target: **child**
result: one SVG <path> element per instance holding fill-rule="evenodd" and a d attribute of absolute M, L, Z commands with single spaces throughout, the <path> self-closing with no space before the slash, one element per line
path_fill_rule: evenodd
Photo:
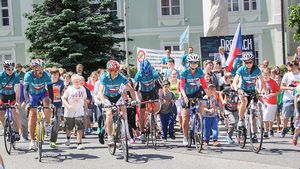
<path fill-rule="evenodd" d="M 163 83 L 163 88 L 162 99 L 161 103 L 160 117 L 162 132 L 162 140 L 167 141 L 167 133 L 169 133 L 171 139 L 175 140 L 174 129 L 174 116 L 172 112 L 172 107 L 175 102 L 176 99 L 174 93 L 173 94 L 170 90 L 170 83 L 168 80 L 164 80 Z"/>
<path fill-rule="evenodd" d="M 280 91 L 278 95 L 277 93 L 277 111 L 276 115 L 277 129 L 277 133 L 280 133 L 281 131 L 280 124 L 281 126 L 281 116 L 280 116 L 282 109 L 283 100 L 283 96 L 284 92 L 282 90 L 281 93 Z M 276 74 L 278 75 L 275 75 L 275 79 L 274 79 L 278 85 L 279 86 L 281 85 L 281 81 L 282 79 L 280 74 Z"/>
<path fill-rule="evenodd" d="M 295 90 L 294 105 L 295 113 L 295 117 L 296 117 L 294 125 L 295 127 L 294 135 L 292 140 L 292 144 L 296 146 L 297 144 L 298 137 L 300 133 L 300 94 L 299 96 L 300 90 L 300 85 L 298 85 Z"/>
<path fill-rule="evenodd" d="M 75 126 L 77 130 L 77 149 L 79 150 L 83 150 L 84 148 L 82 145 L 82 138 L 84 126 L 84 112 L 87 112 L 87 96 L 86 91 L 84 87 L 80 85 L 80 76 L 76 74 L 75 74 L 71 76 L 72 85 L 68 87 L 63 96 L 62 99 L 65 109 L 64 116 L 66 120 L 67 138 L 66 145 L 69 146 L 70 142 L 71 132 Z"/>
<path fill-rule="evenodd" d="M 231 87 L 233 86 L 228 86 L 223 89 L 224 90 L 220 93 L 220 97 L 224 106 L 225 119 L 226 123 L 227 131 L 227 140 L 228 144 L 234 144 L 232 137 L 234 130 L 236 127 L 238 115 L 238 108 L 237 110 L 238 102 L 238 95 L 236 91 Z"/>
<path fill-rule="evenodd" d="M 271 78 L 271 69 L 269 68 L 265 68 L 262 72 L 263 77 L 266 84 L 267 89 L 269 90 L 269 94 L 264 96 L 262 99 L 262 100 L 264 104 L 263 108 L 263 112 L 264 132 L 264 137 L 266 138 L 270 136 L 274 136 L 273 127 L 273 122 L 275 119 L 275 117 L 277 109 L 277 94 L 279 93 L 280 89 L 277 83 L 272 79 Z M 268 134 L 269 131 L 269 136 Z"/>
<path fill-rule="evenodd" d="M 62 115 L 63 117 L 62 106 L 62 102 L 61 97 L 63 93 L 64 86 L 64 82 L 60 78 L 59 70 L 56 68 L 52 68 L 50 71 L 51 75 L 51 79 L 53 84 L 53 95 L 54 95 L 52 103 L 53 103 L 56 108 L 56 116 L 52 116 L 55 117 L 52 119 L 51 130 L 50 147 L 52 148 L 56 148 L 57 146 L 56 142 L 57 140 L 58 131 L 58 127 L 61 117 Z M 56 121 L 56 125 L 55 123 Z"/>
<path fill-rule="evenodd" d="M 207 92 L 205 97 L 203 98 L 208 100 L 203 102 L 204 106 L 203 120 L 204 130 L 204 144 L 206 147 L 209 143 L 210 136 L 210 132 L 212 129 L 213 145 L 215 146 L 219 146 L 220 144 L 218 141 L 218 102 L 214 94 L 216 90 L 216 86 L 213 84 L 209 84 Z"/>

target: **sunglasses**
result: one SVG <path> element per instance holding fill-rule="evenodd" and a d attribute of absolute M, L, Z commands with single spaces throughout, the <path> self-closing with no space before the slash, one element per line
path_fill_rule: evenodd
<path fill-rule="evenodd" d="M 198 64 L 200 62 L 196 61 L 192 61 L 188 63 L 192 64 Z"/>
<path fill-rule="evenodd" d="M 252 61 L 248 62 L 243 62 L 246 64 L 252 64 L 254 62 Z"/>
<path fill-rule="evenodd" d="M 6 71 L 13 71 L 15 69 L 6 68 Z"/>

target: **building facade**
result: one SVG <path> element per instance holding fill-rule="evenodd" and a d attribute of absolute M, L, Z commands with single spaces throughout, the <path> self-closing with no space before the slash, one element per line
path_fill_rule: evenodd
<path fill-rule="evenodd" d="M 129 56 L 129 63 L 136 64 L 136 47 L 163 50 L 169 48 L 172 50 L 179 50 L 179 37 L 189 24 L 190 28 L 190 37 L 189 44 L 184 46 L 186 50 L 188 45 L 193 47 L 196 53 L 200 53 L 200 37 L 204 37 L 203 26 L 203 9 L 207 8 L 206 4 L 201 0 L 128 0 L 124 3 L 124 0 L 115 0 L 116 8 L 110 10 L 117 14 L 120 18 L 124 19 L 124 4 L 127 6 L 127 27 L 128 37 L 134 40 L 128 42 L 128 48 L 133 54 Z M 281 65 L 283 63 L 282 48 L 281 23 L 281 11 L 280 0 L 228 0 L 228 35 L 233 35 L 239 22 L 242 24 L 242 35 L 254 35 L 255 50 L 257 51 L 260 61 L 263 59 L 269 59 L 271 64 Z M 41 2 L 44 0 L 1 0 L 0 7 L 0 55 L 1 61 L 8 59 L 12 59 L 19 63 L 24 64 L 29 62 L 29 57 L 28 48 L 30 44 L 26 39 L 24 33 L 27 26 L 27 21 L 24 17 L 24 13 L 32 10 L 32 4 Z M 292 35 L 292 31 L 288 29 L 286 22 L 285 24 L 286 32 L 286 51 L 287 55 L 293 55 L 298 44 L 293 42 Z M 288 6 L 299 3 L 299 0 L 289 0 L 284 1 L 285 21 L 287 22 Z"/>

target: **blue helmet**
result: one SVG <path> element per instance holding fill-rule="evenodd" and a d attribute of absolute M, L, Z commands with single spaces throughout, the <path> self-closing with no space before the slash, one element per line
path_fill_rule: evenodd
<path fill-rule="evenodd" d="M 141 72 L 143 76 L 148 76 L 152 71 L 152 67 L 150 62 L 146 59 L 145 59 L 141 62 L 140 66 Z"/>

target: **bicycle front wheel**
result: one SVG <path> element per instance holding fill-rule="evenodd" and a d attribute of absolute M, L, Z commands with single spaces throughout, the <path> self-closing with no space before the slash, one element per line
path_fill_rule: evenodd
<path fill-rule="evenodd" d="M 113 145 L 108 145 L 108 149 L 110 154 L 113 155 L 115 155 L 117 142 L 118 140 L 119 134 L 118 130 L 119 126 L 118 127 L 116 123 L 113 123 L 113 138 L 114 136 L 113 141 Z"/>
<path fill-rule="evenodd" d="M 248 129 L 252 129 L 249 131 L 250 135 L 250 140 L 251 150 L 256 153 L 257 153 L 261 150 L 263 141 L 263 130 L 264 132 L 263 125 L 262 112 L 260 111 L 255 111 L 250 117 L 250 122 L 248 125 Z"/>
<path fill-rule="evenodd" d="M 124 158 L 127 163 L 128 162 L 128 158 L 129 154 L 128 149 L 128 134 L 126 128 L 125 121 L 122 117 L 121 122 L 122 129 L 121 132 L 122 130 L 121 134 L 122 138 L 121 136 L 121 142 Z"/>
<path fill-rule="evenodd" d="M 196 149 L 197 149 L 199 153 L 201 152 L 203 145 L 203 124 L 202 117 L 197 115 L 196 117 L 195 115 L 194 122 L 195 127 L 194 132 L 194 137 Z"/>
<path fill-rule="evenodd" d="M 156 122 L 154 115 L 154 113 L 152 113 L 151 116 L 151 129 L 152 127 L 151 132 L 152 143 L 155 150 L 156 148 L 157 150 L 157 139 L 158 133 L 157 129 Z"/>
<path fill-rule="evenodd" d="M 12 145 L 11 141 L 12 143 L 12 132 L 10 124 L 7 118 L 6 118 L 3 125 L 4 125 L 4 141 L 6 152 L 9 154 L 11 154 Z"/>
<path fill-rule="evenodd" d="M 39 158 L 38 156 L 39 162 L 41 162 L 42 156 L 42 146 L 44 138 L 44 128 L 45 130 L 43 123 L 41 122 L 39 122 L 38 126 L 38 130 L 37 143 Z"/>

